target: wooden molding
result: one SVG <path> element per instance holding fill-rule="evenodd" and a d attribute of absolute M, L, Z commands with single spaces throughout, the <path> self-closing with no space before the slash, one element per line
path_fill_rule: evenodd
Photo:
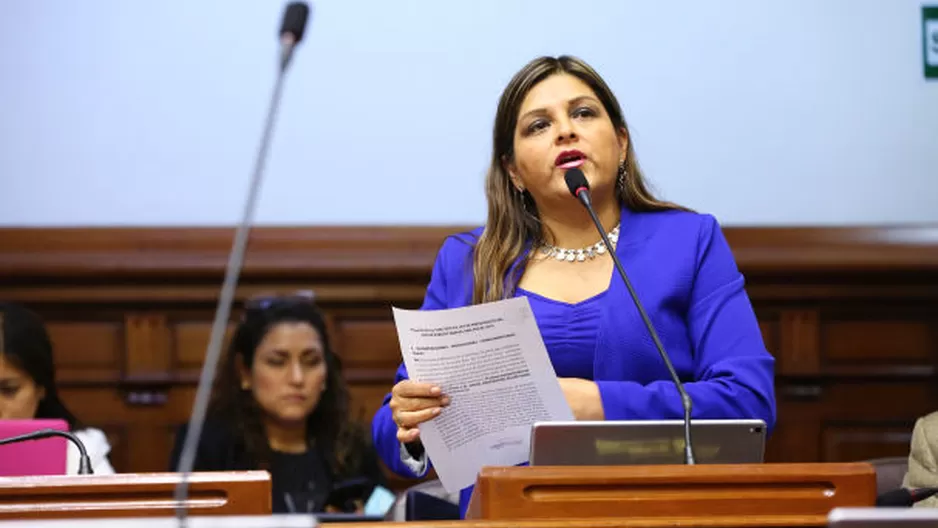
<path fill-rule="evenodd" d="M 106 276 L 111 279 L 202 278 L 220 276 L 225 269 L 234 233 L 233 228 L 175 227 L 130 228 L 74 228 L 0 228 L 0 276 L 7 278 L 88 278 Z M 401 277 L 425 278 L 445 236 L 470 229 L 464 226 L 414 227 L 399 226 L 363 227 L 310 226 L 306 227 L 254 227 L 241 275 L 248 279 L 323 276 L 349 279 L 380 276 L 392 281 Z M 932 273 L 938 271 L 938 224 L 888 227 L 729 227 L 724 230 L 741 269 L 748 274 L 877 272 L 916 271 Z"/>
<path fill-rule="evenodd" d="M 730 227 L 723 229 L 747 282 L 746 287 L 769 350 L 775 355 L 778 425 L 767 447 L 766 460 L 779 462 L 846 461 L 908 454 L 908 437 L 916 419 L 936 408 L 938 329 L 938 225 L 865 227 Z M 110 228 L 0 228 L 0 299 L 24 302 L 48 321 L 56 351 L 57 374 L 64 395 L 85 422 L 104 428 L 115 439 L 113 459 L 121 471 L 147 472 L 166 468 L 175 428 L 188 418 L 235 229 L 230 228 L 178 227 Z M 258 294 L 313 288 L 327 317 L 336 349 L 343 359 L 356 413 L 371 417 L 388 391 L 401 358 L 390 306 L 418 307 L 424 296 L 432 265 L 444 237 L 468 230 L 463 226 L 407 227 L 255 227 L 235 300 Z"/>
<path fill-rule="evenodd" d="M 776 518 L 789 516 L 789 526 L 825 526 L 827 513 L 835 507 L 856 507 L 873 506 L 876 495 L 875 469 L 868 463 L 834 464 L 760 464 L 717 464 L 578 467 L 574 466 L 484 467 L 479 472 L 468 508 L 466 518 L 496 520 L 577 517 L 615 518 L 627 516 L 635 518 L 681 518 L 686 526 L 716 525 L 727 526 L 739 522 L 739 518 L 767 517 Z"/>
<path fill-rule="evenodd" d="M 0 519 L 58 519 L 166 516 L 174 514 L 173 494 L 181 476 L 176 473 L 150 473 L 140 474 L 124 473 L 115 475 L 101 475 L 16 477 L 0 480 L 0 492 L 3 498 Z M 268 515 L 272 512 L 271 498 L 271 477 L 267 471 L 228 471 L 224 472 L 196 472 L 188 477 L 190 489 L 184 507 L 192 516 L 217 515 Z"/>

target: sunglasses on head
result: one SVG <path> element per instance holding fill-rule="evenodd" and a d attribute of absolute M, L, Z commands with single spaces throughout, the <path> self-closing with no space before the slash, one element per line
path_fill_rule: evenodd
<path fill-rule="evenodd" d="M 314 304 L 315 298 L 315 293 L 311 290 L 302 290 L 290 294 L 280 295 L 265 294 L 251 297 L 245 301 L 245 308 L 248 310 L 266 310 L 275 305 L 294 304 Z"/>

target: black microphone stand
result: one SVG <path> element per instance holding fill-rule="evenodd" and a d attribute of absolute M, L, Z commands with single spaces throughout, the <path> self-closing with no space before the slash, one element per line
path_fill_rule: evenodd
<path fill-rule="evenodd" d="M 651 322 L 609 240 L 604 227 L 593 209 L 588 190 L 585 186 L 575 190 L 574 194 L 585 207 L 600 234 L 607 251 L 610 255 L 619 274 L 623 280 L 632 299 L 655 345 L 658 352 L 678 390 L 681 400 L 684 416 L 684 462 L 688 465 L 696 464 L 693 448 L 691 430 L 691 421 L 692 401 L 686 392 L 674 367 L 655 329 Z"/>
<path fill-rule="evenodd" d="M 262 136 L 257 152 L 250 186 L 241 221 L 237 228 L 214 318 L 209 343 L 199 381 L 192 412 L 183 445 L 177 470 L 182 475 L 175 489 L 174 498 L 179 526 L 185 526 L 187 509 L 185 502 L 188 492 L 188 477 L 193 468 L 212 390 L 223 341 L 242 265 L 262 178 L 281 97 L 284 78 L 295 46 L 301 40 L 310 8 L 303 2 L 292 2 L 287 6 L 281 31 L 281 50 L 275 83 L 271 97 Z"/>

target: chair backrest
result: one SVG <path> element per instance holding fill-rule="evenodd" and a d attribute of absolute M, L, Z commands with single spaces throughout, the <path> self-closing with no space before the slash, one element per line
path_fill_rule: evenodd
<path fill-rule="evenodd" d="M 445 503 L 452 504 L 455 508 L 455 519 L 459 518 L 458 512 L 459 498 L 459 493 L 448 493 L 438 479 L 424 481 L 408 488 L 400 495 L 386 516 L 386 520 L 399 522 L 413 520 L 419 520 L 412 517 L 423 517 L 425 513 L 429 518 L 424 520 L 443 520 L 438 517 L 445 514 Z"/>
<path fill-rule="evenodd" d="M 877 495 L 902 487 L 903 480 L 908 469 L 908 457 L 883 457 L 874 459 L 866 460 L 874 467 L 876 474 Z"/>
<path fill-rule="evenodd" d="M 460 516 L 459 505 L 443 498 L 417 491 L 411 491 L 407 493 L 406 502 L 405 521 L 436 521 L 459 520 Z"/>

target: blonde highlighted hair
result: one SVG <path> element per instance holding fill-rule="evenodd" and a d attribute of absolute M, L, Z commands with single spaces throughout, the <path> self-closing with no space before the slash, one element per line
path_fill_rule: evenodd
<path fill-rule="evenodd" d="M 524 261 L 512 271 L 512 265 L 525 254 L 528 245 L 542 243 L 544 237 L 536 207 L 529 194 L 517 192 L 503 163 L 513 159 L 514 137 L 518 116 L 523 100 L 533 87 L 548 77 L 557 74 L 568 74 L 576 77 L 588 85 L 602 103 L 616 130 L 621 130 L 630 138 L 622 110 L 615 95 L 598 73 L 581 59 L 569 56 L 539 57 L 526 64 L 511 80 L 500 97 L 494 125 L 492 157 L 485 181 L 485 190 L 488 208 L 486 225 L 473 251 L 473 283 L 472 303 L 477 304 L 499 300 L 513 296 L 518 282 L 525 269 Z M 686 208 L 672 203 L 658 200 L 651 193 L 639 166 L 633 148 L 633 143 L 629 139 L 626 150 L 625 175 L 615 193 L 620 205 L 637 212 L 647 212 Z"/>

